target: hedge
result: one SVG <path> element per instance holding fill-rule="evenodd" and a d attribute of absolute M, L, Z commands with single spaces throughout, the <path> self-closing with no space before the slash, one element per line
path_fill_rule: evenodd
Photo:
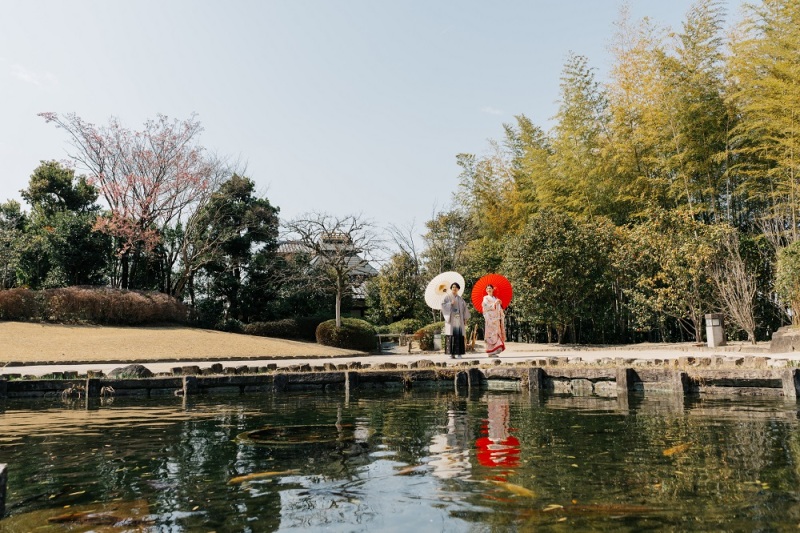
<path fill-rule="evenodd" d="M 272 321 L 258 322 L 251 323 L 244 326 L 244 333 L 252 335 L 288 339 L 316 342 L 316 330 L 319 324 L 325 321 L 327 318 L 319 317 L 301 317 L 299 318 L 291 318 Z"/>
<path fill-rule="evenodd" d="M 137 325 L 167 323 L 186 323 L 189 315 L 188 309 L 181 301 L 162 293 L 151 291 L 136 291 L 98 287 L 80 287 L 79 286 L 38 291 L 22 288 L 0 290 L 0 320 L 66 323 L 83 323 L 117 325 Z"/>
<path fill-rule="evenodd" d="M 330 320 L 323 322 L 316 327 L 316 340 L 319 344 L 328 346 L 365 351 L 371 351 L 376 345 L 376 329 L 369 323 L 360 319 L 350 318 L 341 318 L 341 327 L 337 329 L 335 320 Z"/>

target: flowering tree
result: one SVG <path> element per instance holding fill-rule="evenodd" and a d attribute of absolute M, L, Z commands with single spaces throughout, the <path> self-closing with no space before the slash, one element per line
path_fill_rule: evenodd
<path fill-rule="evenodd" d="M 178 221 L 205 196 L 215 174 L 215 164 L 196 141 L 203 128 L 193 115 L 185 121 L 171 120 L 163 115 L 145 122 L 143 131 L 134 131 L 123 127 L 117 119 L 112 117 L 107 125 L 99 127 L 84 121 L 75 114 L 60 115 L 50 112 L 39 114 L 48 122 L 66 130 L 75 150 L 70 156 L 89 173 L 89 182 L 98 189 L 110 208 L 110 214 L 97 220 L 95 229 L 113 236 L 116 242 L 116 252 L 121 261 L 122 271 L 116 284 L 128 289 L 128 259 L 132 253 L 152 251 L 161 242 L 163 231 L 172 223 Z"/>

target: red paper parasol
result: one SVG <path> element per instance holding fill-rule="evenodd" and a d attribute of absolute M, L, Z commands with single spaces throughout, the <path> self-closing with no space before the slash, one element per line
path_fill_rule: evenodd
<path fill-rule="evenodd" d="M 492 285 L 494 288 L 494 296 L 501 300 L 502 308 L 507 308 L 513 296 L 513 290 L 511 284 L 507 278 L 499 274 L 487 274 L 478 280 L 473 287 L 471 295 L 472 303 L 477 310 L 482 313 L 482 302 L 485 295 L 487 294 L 486 289 L 487 285 Z"/>

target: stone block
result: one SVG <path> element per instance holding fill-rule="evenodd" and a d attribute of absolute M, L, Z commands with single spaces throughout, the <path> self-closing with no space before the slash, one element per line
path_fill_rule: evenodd
<path fill-rule="evenodd" d="M 618 395 L 617 384 L 612 381 L 598 381 L 594 383 L 594 393 L 599 396 L 606 397 L 617 397 Z"/>
<path fill-rule="evenodd" d="M 152 377 L 153 373 L 146 367 L 140 364 L 133 364 L 122 367 L 115 368 L 109 372 L 108 376 L 114 378 L 145 378 Z"/>
<path fill-rule="evenodd" d="M 773 332 L 770 344 L 770 352 L 775 353 L 786 353 L 800 351 L 800 328 L 796 328 L 791 326 L 784 326 Z"/>
<path fill-rule="evenodd" d="M 575 379 L 571 381 L 571 386 L 573 395 L 582 396 L 588 396 L 593 394 L 594 388 L 593 384 L 590 380 L 586 379 Z"/>

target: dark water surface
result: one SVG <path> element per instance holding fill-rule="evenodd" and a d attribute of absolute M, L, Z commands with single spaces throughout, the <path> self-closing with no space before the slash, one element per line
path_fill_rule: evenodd
<path fill-rule="evenodd" d="M 469 396 L 446 392 L 359 391 L 346 396 L 344 392 L 153 399 L 118 399 L 91 404 L 48 401 L 0 401 L 0 463 L 8 463 L 7 518 L 0 520 L 0 531 L 399 531 L 420 533 L 430 531 L 783 531 L 800 525 L 800 440 L 796 403 L 748 398 L 696 400 L 667 396 L 621 399 L 547 397 L 493 390 Z"/>

